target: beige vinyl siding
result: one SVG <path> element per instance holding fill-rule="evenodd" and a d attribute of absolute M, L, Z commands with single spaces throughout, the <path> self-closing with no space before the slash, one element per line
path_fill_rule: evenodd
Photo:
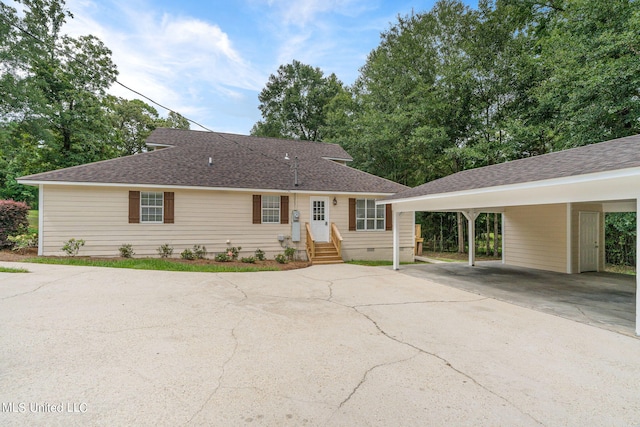
<path fill-rule="evenodd" d="M 567 272 L 567 230 L 566 226 L 567 212 L 565 204 L 523 206 L 506 208 L 504 213 L 505 229 L 504 237 L 505 245 L 504 259 L 506 264 L 510 265 L 561 272 Z"/>
<path fill-rule="evenodd" d="M 175 222 L 171 224 L 128 224 L 129 189 L 121 187 L 101 187 L 44 185 L 42 213 L 44 222 L 43 233 L 43 255 L 64 255 L 60 248 L 69 238 L 82 239 L 87 242 L 78 254 L 92 256 L 119 256 L 118 249 L 124 243 L 132 244 L 136 256 L 157 256 L 157 247 L 166 243 L 174 247 L 174 258 L 186 248 L 191 248 L 194 244 L 205 245 L 211 257 L 227 248 L 227 239 L 231 246 L 242 247 L 241 256 L 251 256 L 258 247 L 271 259 L 275 254 L 283 252 L 285 245 L 297 247 L 300 258 L 306 258 L 305 247 L 305 222 L 309 222 L 310 196 L 301 194 L 191 190 L 153 189 L 135 188 L 140 191 L 175 191 Z M 348 196 L 337 196 L 338 203 L 335 207 L 332 203 L 334 195 L 327 195 L 329 199 L 330 221 L 335 222 L 344 238 L 343 247 L 344 259 L 371 257 L 370 259 L 391 259 L 392 232 L 348 232 Z M 290 218 L 290 224 L 252 224 L 253 194 L 289 195 L 289 212 L 281 212 Z M 412 255 L 413 214 L 404 214 L 400 244 L 406 248 L 404 252 Z M 301 241 L 297 243 L 291 241 L 292 229 L 291 212 L 294 208 L 300 211 Z M 285 236 L 282 246 L 278 240 L 279 235 Z"/>
<path fill-rule="evenodd" d="M 335 196 L 338 202 L 336 206 L 330 203 L 331 213 L 331 221 L 337 224 L 343 239 L 343 260 L 392 260 L 393 236 L 393 231 L 349 231 L 349 214 L 348 210 L 350 198 L 365 199 L 380 199 L 384 197 L 371 195 L 364 195 L 360 196 Z M 400 215 L 400 257 L 403 262 L 413 261 L 414 232 L 415 216 L 413 212 L 406 212 Z M 334 196 L 329 198 L 332 202 Z"/>
<path fill-rule="evenodd" d="M 580 212 L 599 212 L 599 237 L 600 243 L 599 248 L 599 269 L 603 271 L 605 263 L 605 236 L 604 217 L 603 208 L 601 203 L 576 203 L 571 205 L 571 257 L 572 255 L 571 265 L 573 273 L 579 273 L 580 255 L 580 250 L 579 246 L 580 240 L 580 229 L 579 222 Z"/>

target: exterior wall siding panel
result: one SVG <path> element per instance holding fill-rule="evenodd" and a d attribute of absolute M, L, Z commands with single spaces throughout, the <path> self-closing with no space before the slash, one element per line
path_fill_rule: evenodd
<path fill-rule="evenodd" d="M 512 207 L 506 208 L 504 217 L 505 225 L 505 264 L 561 272 L 566 272 L 567 262 L 566 204 L 555 204 L 547 205 Z"/>
<path fill-rule="evenodd" d="M 43 255 L 64 255 L 60 247 L 71 238 L 86 240 L 86 244 L 80 251 L 79 255 L 98 256 L 119 256 L 118 249 L 124 243 L 132 244 L 137 257 L 157 256 L 157 247 L 166 243 L 174 247 L 174 257 L 178 257 L 183 250 L 197 244 L 206 246 L 210 257 L 227 249 L 227 239 L 231 246 L 242 247 L 241 256 L 250 256 L 258 248 L 263 249 L 269 258 L 283 251 L 286 245 L 296 247 L 300 258 L 305 259 L 305 222 L 309 222 L 310 208 L 310 195 L 281 193 L 289 196 L 289 211 L 284 213 L 289 219 L 289 224 L 253 224 L 253 194 L 249 192 L 237 192 L 206 190 L 175 190 L 174 224 L 159 224 L 129 223 L 129 188 L 45 185 L 42 211 L 44 216 Z M 337 204 L 330 203 L 330 221 L 336 223 L 343 237 L 343 259 L 391 259 L 392 231 L 348 232 L 348 196 L 335 196 Z M 403 216 L 401 239 L 403 261 L 413 260 L 413 215 L 406 212 Z M 292 225 L 291 210 L 300 210 L 301 241 L 296 243 L 290 240 Z M 280 234 L 286 239 L 282 244 L 277 240 Z M 329 195 L 331 201 L 335 198 Z"/>

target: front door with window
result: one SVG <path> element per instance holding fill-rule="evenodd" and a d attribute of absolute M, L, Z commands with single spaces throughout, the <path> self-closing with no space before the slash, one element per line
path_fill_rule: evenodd
<path fill-rule="evenodd" d="M 579 224 L 580 244 L 579 248 L 580 254 L 580 272 L 598 271 L 599 249 L 599 212 L 579 212 Z"/>
<path fill-rule="evenodd" d="M 313 236 L 316 242 L 329 242 L 329 197 L 312 197 L 310 200 L 310 225 Z"/>

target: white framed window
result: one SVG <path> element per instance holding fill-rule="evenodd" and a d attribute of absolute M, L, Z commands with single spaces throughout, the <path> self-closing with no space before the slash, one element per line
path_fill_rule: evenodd
<path fill-rule="evenodd" d="M 140 223 L 163 223 L 164 203 L 164 192 L 140 192 L 140 208 L 141 210 Z"/>
<path fill-rule="evenodd" d="M 377 230 L 384 231 L 385 229 L 385 205 L 380 205 L 376 206 L 374 199 L 356 199 L 356 230 L 363 231 Z"/>
<path fill-rule="evenodd" d="M 281 199 L 280 196 L 262 196 L 262 223 L 280 223 L 280 203 Z"/>

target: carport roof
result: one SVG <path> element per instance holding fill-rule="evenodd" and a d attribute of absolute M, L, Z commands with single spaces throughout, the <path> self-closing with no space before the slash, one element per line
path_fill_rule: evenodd
<path fill-rule="evenodd" d="M 533 157 L 511 161 L 500 164 L 462 171 L 448 176 L 396 194 L 384 200 L 391 202 L 398 200 L 413 199 L 425 196 L 434 195 L 518 184 L 538 182 L 560 178 L 565 178 L 617 170 L 640 167 L 640 134 L 604 142 L 566 150 Z"/>
<path fill-rule="evenodd" d="M 548 154 L 460 172 L 390 196 L 377 203 L 392 204 L 396 212 L 417 211 L 502 211 L 504 207 L 562 203 L 603 202 L 606 211 L 635 211 L 640 185 L 640 134 L 595 144 Z"/>

